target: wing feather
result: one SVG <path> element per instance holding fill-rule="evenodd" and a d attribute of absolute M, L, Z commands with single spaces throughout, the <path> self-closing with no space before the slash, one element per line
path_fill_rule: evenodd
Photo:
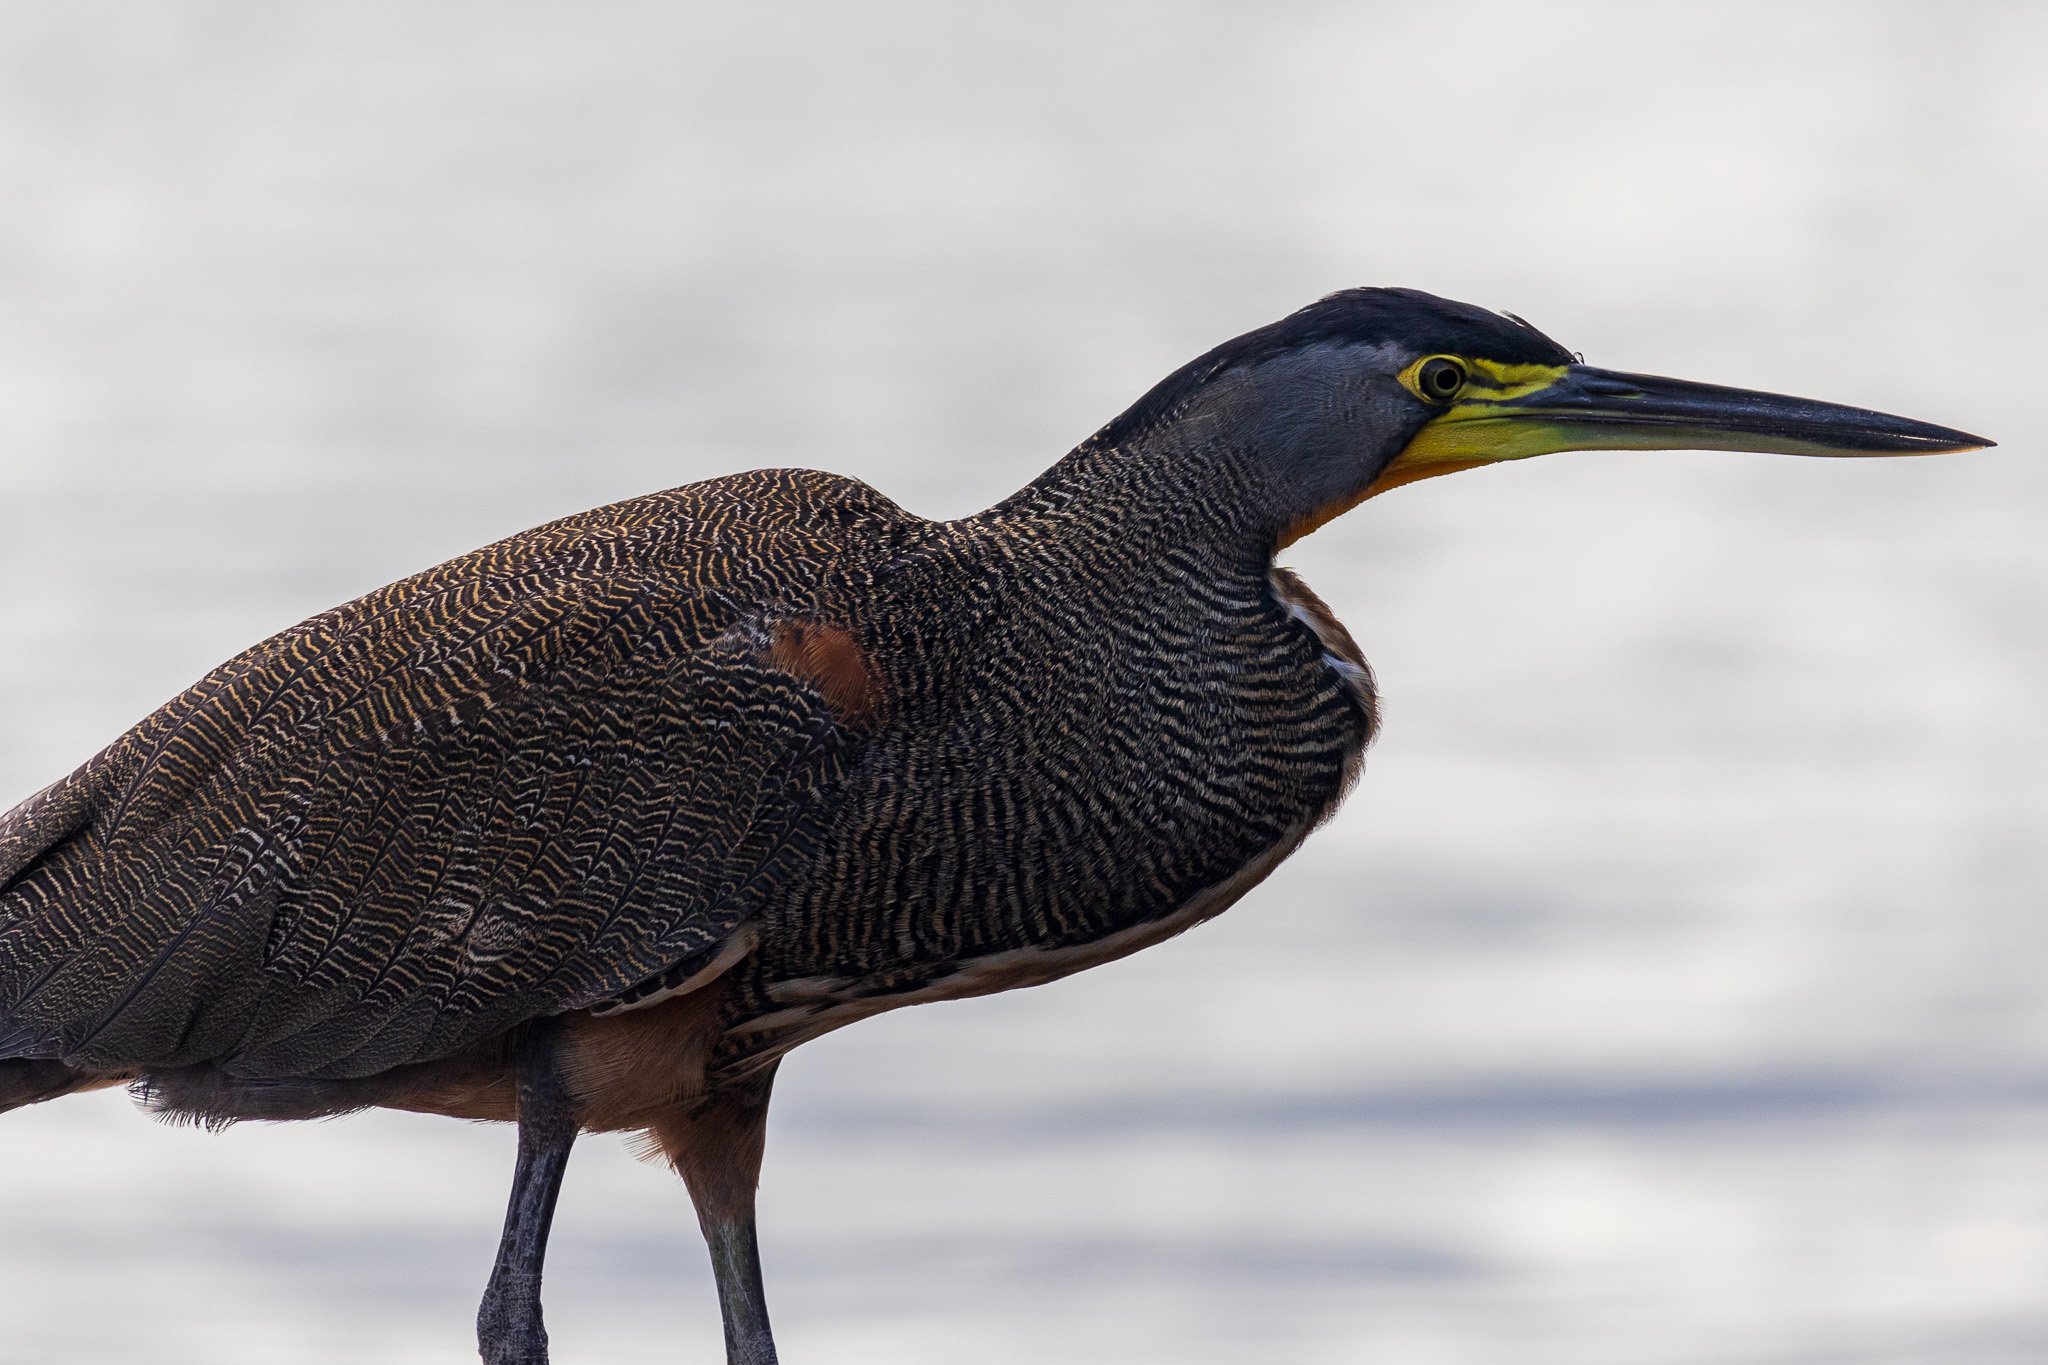
<path fill-rule="evenodd" d="M 145 1070 L 208 1062 L 249 1078 L 358 1076 L 445 1054 L 527 1018 L 600 1003 L 715 947 L 747 913 L 751 896 L 801 853 L 860 738 L 809 681 L 780 669 L 764 646 L 781 614 L 810 611 L 861 524 L 887 526 L 894 507 L 856 483 L 772 471 L 637 500 L 518 536 L 314 618 L 229 661 L 68 778 L 0 818 L 0 1055 L 57 1057 L 70 1065 Z"/>

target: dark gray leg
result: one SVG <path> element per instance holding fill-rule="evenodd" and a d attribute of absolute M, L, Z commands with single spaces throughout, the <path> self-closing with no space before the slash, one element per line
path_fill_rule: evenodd
<path fill-rule="evenodd" d="M 750 1208 L 743 1218 L 704 1227 L 717 1280 L 727 1349 L 728 1365 L 777 1365 L 777 1357 L 767 1313 L 754 1217 Z"/>
<path fill-rule="evenodd" d="M 553 1020 L 536 1021 L 515 1049 L 518 1093 L 518 1154 L 512 1191 L 496 1260 L 478 1315 L 478 1341 L 484 1365 L 548 1365 L 547 1335 L 543 1325 L 540 1298 L 543 1259 L 558 1192 L 578 1126 L 571 1098 L 557 1068 L 554 1049 L 560 1026 Z"/>
<path fill-rule="evenodd" d="M 721 1306 L 729 1365 L 778 1365 L 765 1302 L 755 1229 L 754 1206 L 765 1136 L 765 1126 L 773 1069 L 754 1081 L 715 1093 L 693 1111 L 662 1124 L 657 1130 L 667 1154 L 689 1187 L 711 1255 Z"/>

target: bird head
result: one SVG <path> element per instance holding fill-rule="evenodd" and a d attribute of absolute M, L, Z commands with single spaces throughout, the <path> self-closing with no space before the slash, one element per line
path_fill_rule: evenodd
<path fill-rule="evenodd" d="M 1284 545 L 1372 496 L 1419 479 L 1546 453 L 1598 449 L 1707 449 L 1835 456 L 1894 455 L 1966 450 L 1993 443 L 1960 431 L 1864 409 L 1774 394 L 1594 368 L 1520 319 L 1408 289 L 1346 290 L 1218 347 L 1171 375 L 1095 438 L 1119 445 L 1166 426 L 1252 462 Z"/>

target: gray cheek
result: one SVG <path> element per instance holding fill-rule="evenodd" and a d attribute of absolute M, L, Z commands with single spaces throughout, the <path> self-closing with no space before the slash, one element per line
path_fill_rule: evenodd
<path fill-rule="evenodd" d="M 1284 518 L 1305 516 L 1364 487 L 1408 440 L 1424 415 L 1393 377 L 1400 359 L 1384 347 L 1322 346 L 1282 356 L 1217 382 L 1210 397 L 1216 432 L 1251 459 L 1271 488 Z"/>
<path fill-rule="evenodd" d="M 1416 402 L 1390 378 L 1373 375 L 1344 382 L 1333 392 L 1320 433 L 1303 438 L 1301 492 L 1317 507 L 1351 495 L 1369 483 L 1411 438 L 1417 425 Z"/>

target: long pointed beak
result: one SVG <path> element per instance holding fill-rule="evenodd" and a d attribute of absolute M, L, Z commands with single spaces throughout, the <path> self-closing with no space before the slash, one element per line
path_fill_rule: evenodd
<path fill-rule="evenodd" d="M 1436 474 L 1555 451 L 1610 449 L 1705 449 L 1833 456 L 1924 454 L 1988 447 L 1994 442 L 1962 431 L 1874 411 L 1788 396 L 1569 364 L 1513 384 L 1491 386 L 1477 381 L 1439 417 L 1429 423 L 1371 486 L 1372 493 Z"/>

